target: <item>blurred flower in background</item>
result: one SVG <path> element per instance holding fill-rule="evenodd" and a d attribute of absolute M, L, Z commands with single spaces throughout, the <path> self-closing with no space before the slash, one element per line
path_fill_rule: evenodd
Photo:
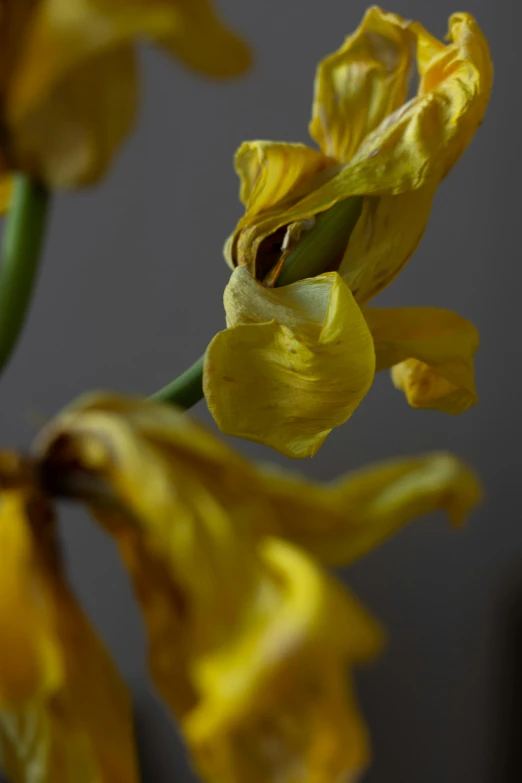
<path fill-rule="evenodd" d="M 40 438 L 33 461 L 5 453 L 0 461 L 0 542 L 8 560 L 0 588 L 0 628 L 6 641 L 0 652 L 0 759 L 13 783 L 32 783 L 35 768 L 40 783 L 76 783 L 93 779 L 127 783 L 135 779 L 128 699 L 111 663 L 66 586 L 55 534 L 50 494 L 65 495 L 89 504 L 94 516 L 116 541 L 142 609 L 149 637 L 149 666 L 156 685 L 178 721 L 199 771 L 207 782 L 325 783 L 359 774 L 369 761 L 368 733 L 356 702 L 350 671 L 356 664 L 371 659 L 381 649 L 384 635 L 378 623 L 323 566 L 351 563 L 419 515 L 438 509 L 446 510 L 454 524 L 460 524 L 481 496 L 473 471 L 448 453 L 400 459 L 370 468 L 321 486 L 274 468 L 256 468 L 174 408 L 142 400 L 100 395 L 83 398 L 52 422 Z"/>
<path fill-rule="evenodd" d="M 71 187 L 93 182 L 105 173 L 115 153 L 133 126 L 138 103 L 139 79 L 135 45 L 142 40 L 151 40 L 184 64 L 204 75 L 225 78 L 243 73 L 250 66 L 250 54 L 246 45 L 218 18 L 209 0 L 27 0 L 5 0 L 0 7 L 0 82 L 3 120 L 0 147 L 0 172 L 22 171 L 54 188 Z M 174 84 L 171 99 L 176 100 Z"/>

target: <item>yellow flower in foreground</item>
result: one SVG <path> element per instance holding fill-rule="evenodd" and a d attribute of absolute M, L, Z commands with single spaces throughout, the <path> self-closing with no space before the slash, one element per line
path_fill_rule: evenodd
<path fill-rule="evenodd" d="M 337 51 L 318 65 L 311 131 L 321 151 L 301 145 L 261 141 L 244 143 L 236 155 L 236 166 L 241 182 L 241 199 L 247 208 L 226 248 L 227 259 L 234 270 L 224 296 L 228 329 L 215 336 L 206 354 L 204 390 L 211 411 L 223 432 L 263 442 L 291 456 L 304 457 L 314 454 L 332 428 L 346 421 L 367 393 L 375 371 L 393 366 L 394 383 L 404 390 L 411 405 L 459 413 L 476 402 L 472 361 L 479 340 L 474 326 L 453 313 L 432 308 L 374 309 L 364 305 L 394 279 L 412 254 L 424 233 L 436 188 L 470 142 L 484 115 L 491 91 L 492 69 L 487 43 L 474 19 L 464 12 L 451 16 L 447 46 L 434 38 L 419 24 L 371 7 L 356 32 Z M 277 279 L 282 247 L 288 250 L 313 224 L 316 215 L 353 196 L 364 196 L 361 214 L 345 248 L 338 258 L 324 259 L 328 273 L 274 290 L 261 283 Z M 414 51 L 420 79 L 416 97 L 406 101 Z"/>
<path fill-rule="evenodd" d="M 0 765 L 12 783 L 138 783 L 138 775 L 134 749 L 131 705 L 126 689 L 101 643 L 89 625 L 65 581 L 56 535 L 52 508 L 39 489 L 31 466 L 11 453 L 0 456 L 0 639 Z"/>
<path fill-rule="evenodd" d="M 101 395 L 84 398 L 65 412 L 43 433 L 36 453 L 47 489 L 90 500 L 93 513 L 116 542 L 128 569 L 145 618 L 149 640 L 149 664 L 156 685 L 179 722 L 200 773 L 210 783 L 322 783 L 355 779 L 368 763 L 368 736 L 355 699 L 349 668 L 377 654 L 384 640 L 380 627 L 349 592 L 324 571 L 320 563 L 344 564 L 362 555 L 421 514 L 444 508 L 457 525 L 481 496 L 474 473 L 453 456 L 440 454 L 391 461 L 321 487 L 278 470 L 257 469 L 175 409 L 145 401 Z"/>
<path fill-rule="evenodd" d="M 69 187 L 94 181 L 103 174 L 134 122 L 138 95 L 138 80 L 135 44 L 142 39 L 151 40 L 192 68 L 207 75 L 226 77 L 244 72 L 251 59 L 245 44 L 220 22 L 208 0 L 27 0 L 4 0 L 0 15 L 0 77 L 2 88 L 3 133 L 0 154 L 0 174 L 12 170 L 22 170 L 54 187 Z"/>

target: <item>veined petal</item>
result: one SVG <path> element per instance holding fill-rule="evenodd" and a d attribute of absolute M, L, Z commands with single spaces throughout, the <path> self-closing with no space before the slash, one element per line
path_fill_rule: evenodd
<path fill-rule="evenodd" d="M 236 241 L 243 227 L 248 225 L 253 217 L 285 201 L 290 195 L 294 198 L 313 175 L 332 165 L 332 161 L 320 152 L 312 149 L 303 144 L 294 144 L 265 141 L 244 142 L 235 154 L 235 168 L 240 180 L 240 198 L 246 209 L 245 215 L 239 222 L 234 233 L 225 245 L 225 257 L 230 267 L 235 267 Z"/>
<path fill-rule="evenodd" d="M 348 665 L 375 655 L 382 645 L 383 634 L 377 624 L 352 596 L 327 577 L 296 549 L 277 539 L 265 539 L 261 548 L 265 572 L 264 605 L 238 635 L 233 635 L 224 647 L 199 663 L 196 674 L 205 697 L 184 722 L 184 732 L 202 772 L 210 780 L 259 782 L 294 781 L 301 783 L 327 783 L 360 774 L 368 762 L 367 732 L 356 705 L 347 671 Z"/>
<path fill-rule="evenodd" d="M 474 325 L 454 312 L 435 308 L 410 307 L 392 309 L 364 308 L 363 312 L 375 342 L 377 370 L 392 368 L 392 377 L 395 385 L 404 391 L 410 405 L 417 408 L 432 408 L 455 414 L 462 413 L 478 401 L 474 379 L 473 358 L 479 344 L 479 335 Z"/>
<path fill-rule="evenodd" d="M 433 199 L 437 186 L 427 185 L 415 191 L 394 196 L 375 196 L 365 198 L 361 215 L 355 226 L 338 270 L 340 275 L 350 288 L 356 300 L 360 303 L 365 303 L 374 297 L 387 286 L 400 272 L 418 247 L 428 223 Z"/>
<path fill-rule="evenodd" d="M 290 540 L 327 565 L 342 566 L 352 562 L 378 546 L 401 528 L 422 515 L 439 510 L 446 510 L 453 525 L 461 525 L 469 512 L 481 499 L 481 487 L 476 475 L 467 465 L 451 454 L 434 453 L 392 460 L 346 475 L 328 485 L 315 485 L 306 479 L 274 467 L 265 469 L 266 491 L 271 501 L 279 526 L 280 535 Z"/>
<path fill-rule="evenodd" d="M 348 288 L 336 273 L 329 273 L 277 289 L 267 289 L 255 281 L 247 270 L 240 267 L 234 271 L 225 291 L 225 305 L 228 329 L 216 335 L 207 349 L 204 372 L 204 389 L 209 408 L 222 432 L 264 443 L 292 457 L 313 456 L 333 427 L 345 423 L 370 389 L 374 372 L 373 344 L 360 310 Z"/>
<path fill-rule="evenodd" d="M 310 134 L 325 153 L 340 162 L 348 162 L 365 137 L 406 101 L 412 66 L 412 38 L 407 22 L 395 14 L 387 13 L 376 7 L 371 7 L 366 13 L 359 27 L 334 54 L 327 57 L 319 64 L 316 75 L 312 120 L 310 124 Z"/>
<path fill-rule="evenodd" d="M 420 25 L 411 23 L 408 29 L 415 35 L 422 78 L 419 94 L 390 115 L 362 142 L 354 156 L 346 165 L 328 170 L 322 178 L 310 180 L 308 194 L 294 204 L 284 205 L 252 218 L 244 227 L 237 240 L 237 263 L 253 268 L 260 243 L 283 226 L 306 220 L 342 200 L 356 195 L 388 196 L 411 192 L 423 187 L 436 187 L 470 142 L 485 113 L 492 86 L 492 66 L 487 43 L 475 20 L 469 14 L 457 14 L 450 18 L 450 43 L 446 46 L 432 38 Z"/>
<path fill-rule="evenodd" d="M 105 780 L 117 783 L 137 783 L 138 776 L 133 744 L 132 716 L 128 694 L 104 648 L 90 627 L 64 580 L 51 510 L 36 488 L 26 483 L 23 475 L 24 483 L 17 488 L 2 491 L 0 502 L 0 536 L 6 548 L 2 547 L 2 586 L 0 596 L 0 624 L 6 631 L 2 634 L 0 678 L 0 764 L 12 783 L 87 783 Z M 1 461 L 2 479 L 8 467 L 10 481 L 14 474 L 4 455 Z"/>

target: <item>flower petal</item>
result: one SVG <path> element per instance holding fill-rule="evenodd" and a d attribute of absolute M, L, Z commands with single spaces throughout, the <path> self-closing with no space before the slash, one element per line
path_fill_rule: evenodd
<path fill-rule="evenodd" d="M 294 204 L 280 206 L 250 219 L 237 239 L 237 263 L 253 268 L 260 244 L 283 226 L 306 220 L 329 208 L 341 200 L 357 195 L 389 196 L 412 192 L 423 187 L 436 188 L 470 142 L 483 117 L 490 96 L 492 81 L 492 67 L 487 43 L 475 20 L 469 14 L 456 14 L 450 18 L 450 43 L 446 46 L 432 38 L 420 25 L 411 23 L 409 29 L 416 36 L 419 65 L 422 78 L 418 95 L 389 116 L 362 142 L 354 156 L 346 165 L 329 169 L 320 180 L 310 180 L 308 193 Z"/>
<path fill-rule="evenodd" d="M 366 13 L 359 27 L 334 54 L 327 57 L 319 64 L 316 75 L 313 115 L 310 125 L 310 134 L 325 153 L 340 162 L 348 162 L 365 137 L 379 125 L 382 120 L 397 109 L 406 101 L 412 66 L 411 58 L 412 38 L 407 22 L 395 14 L 387 13 L 376 7 L 371 7 Z"/>
<path fill-rule="evenodd" d="M 332 165 L 332 161 L 319 152 L 310 148 L 303 144 L 294 144 L 265 141 L 244 142 L 235 154 L 235 168 L 240 180 L 240 198 L 246 209 L 245 215 L 239 222 L 234 233 L 225 245 L 225 257 L 230 267 L 235 267 L 236 241 L 243 227 L 248 225 L 253 217 L 285 201 L 290 194 L 296 194 L 313 175 Z"/>
<path fill-rule="evenodd" d="M 49 471 L 51 465 L 59 475 L 75 474 L 75 466 L 80 468 L 80 477 L 93 476 L 110 490 L 112 502 L 95 509 L 96 516 L 115 538 L 132 579 L 148 628 L 150 668 L 157 686 L 179 717 L 195 704 L 198 696 L 191 675 L 194 657 L 220 644 L 242 619 L 258 583 L 260 568 L 254 545 L 268 515 L 260 493 L 257 504 L 246 503 L 243 486 L 247 483 L 255 492 L 256 478 L 254 471 L 223 444 L 195 424 L 179 410 L 145 401 L 98 396 L 84 399 L 61 416 L 44 437 L 43 447 Z"/>
<path fill-rule="evenodd" d="M 267 596 L 264 612 L 260 613 L 222 648 L 198 666 L 198 675 L 206 697 L 185 721 L 185 733 L 203 775 L 210 780 L 234 781 L 247 780 L 253 783 L 274 783 L 281 780 L 324 783 L 348 779 L 361 773 L 368 763 L 368 742 L 366 729 L 355 702 L 347 667 L 378 653 L 384 637 L 378 625 L 350 594 L 328 578 L 300 552 L 279 539 L 266 539 L 262 546 Z"/>
<path fill-rule="evenodd" d="M 94 182 L 104 174 L 133 124 L 137 106 L 137 76 L 133 49 L 129 46 L 123 46 L 116 50 L 101 54 L 84 65 L 75 69 L 69 78 L 65 78 L 30 112 L 11 126 L 12 152 L 19 168 L 55 188 L 66 188 Z"/>
<path fill-rule="evenodd" d="M 169 34 L 158 39 L 171 53 L 182 60 L 186 65 L 203 74 L 219 78 L 228 78 L 245 73 L 252 66 L 252 56 L 249 48 L 242 39 L 219 19 L 210 0 L 169 0 L 169 4 L 174 8 L 180 19 Z"/>
<path fill-rule="evenodd" d="M 12 148 L 11 153 L 17 166 L 43 178 L 54 187 L 70 186 L 94 181 L 102 174 L 133 123 L 137 99 L 137 81 L 132 47 L 137 40 L 147 38 L 158 41 L 194 68 L 218 76 L 227 76 L 241 72 L 249 65 L 249 53 L 245 45 L 218 21 L 208 0 L 192 0 L 188 3 L 177 0 L 131 0 L 125 3 L 111 0 L 41 0 L 37 7 L 24 12 L 26 33 L 23 44 L 11 59 L 5 110 Z M 5 28 L 4 37 L 11 39 L 17 30 L 17 17 Z M 18 29 L 18 41 L 23 38 Z"/>
<path fill-rule="evenodd" d="M 347 668 L 376 654 L 382 645 L 382 630 L 353 597 L 289 544 L 265 534 L 274 524 L 271 502 L 265 500 L 265 480 L 251 466 L 176 410 L 151 402 L 100 396 L 83 399 L 51 425 L 38 447 L 47 482 L 55 475 L 71 487 L 76 479 L 91 492 L 94 513 L 116 539 L 127 564 L 148 626 L 150 664 L 158 688 L 178 718 L 200 769 L 210 780 L 274 783 L 281 780 L 326 783 L 357 771 L 367 763 L 367 737 L 347 675 Z M 92 487 L 105 488 L 102 504 L 94 499 Z"/>
<path fill-rule="evenodd" d="M 415 191 L 394 196 L 373 196 L 364 199 L 362 213 L 352 233 L 338 271 L 351 290 L 358 303 L 365 303 L 374 297 L 388 285 L 399 273 L 414 253 L 422 238 L 429 219 L 436 186 L 427 185 Z"/>
<path fill-rule="evenodd" d="M 344 423 L 351 415 L 369 390 L 373 379 L 374 367 L 373 343 L 361 313 L 348 288 L 336 273 L 329 273 L 278 289 L 267 289 L 257 283 L 246 269 L 240 267 L 234 271 L 225 291 L 225 305 L 228 329 L 216 335 L 207 349 L 204 372 L 204 389 L 209 408 L 222 432 L 264 443 L 292 457 L 312 456 L 334 426 Z"/>
<path fill-rule="evenodd" d="M 434 453 L 414 457 L 397 459 L 363 469 L 336 480 L 329 485 L 315 485 L 306 479 L 274 467 L 265 469 L 266 490 L 278 519 L 280 535 L 290 540 L 326 564 L 334 566 L 347 565 L 378 546 L 401 528 L 422 515 L 439 510 L 447 511 L 453 525 L 461 525 L 470 510 L 481 498 L 480 483 L 471 469 L 453 455 L 444 453 Z"/>
<path fill-rule="evenodd" d="M 12 783 L 76 783 L 80 781 L 109 780 L 115 783 L 137 783 L 138 775 L 133 743 L 132 716 L 128 694 L 104 648 L 90 627 L 64 580 L 51 510 L 36 488 L 29 484 L 3 491 L 0 506 L 0 537 L 7 548 L 2 547 L 2 586 L 0 594 L 0 626 L 6 630 L 2 635 L 0 658 L 0 764 Z M 13 473 L 3 454 L 0 467 L 4 480 L 7 467 Z"/>
<path fill-rule="evenodd" d="M 435 308 L 410 307 L 392 309 L 364 308 L 363 312 L 374 339 L 377 361 L 377 370 L 392 368 L 392 377 L 395 385 L 404 391 L 410 405 L 417 408 L 431 408 L 454 414 L 462 413 L 478 401 L 474 379 L 473 358 L 479 344 L 478 332 L 472 323 L 453 312 Z"/>

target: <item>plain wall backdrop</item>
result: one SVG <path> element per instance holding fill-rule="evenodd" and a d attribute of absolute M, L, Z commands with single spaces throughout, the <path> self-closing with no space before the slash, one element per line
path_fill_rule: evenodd
<path fill-rule="evenodd" d="M 391 10 L 423 22 L 438 38 L 446 34 L 448 15 L 464 9 L 475 15 L 489 40 L 497 74 L 489 112 L 471 147 L 440 188 L 422 245 L 404 272 L 377 301 L 384 306 L 430 305 L 454 309 L 477 324 L 482 338 L 475 368 L 481 403 L 460 417 L 410 409 L 384 372 L 349 423 L 335 430 L 314 459 L 296 464 L 260 446 L 237 440 L 234 445 L 249 456 L 277 461 L 321 480 L 378 459 L 436 449 L 450 449 L 469 460 L 482 475 L 488 496 L 464 531 L 452 531 L 440 514 L 419 521 L 346 572 L 346 580 L 389 629 L 390 643 L 382 658 L 358 677 L 361 699 L 373 736 L 374 762 L 367 783 L 487 783 L 521 779 L 522 771 L 514 746 L 519 711 L 517 665 L 522 665 L 519 619 L 522 614 L 522 528 L 520 517 L 520 337 L 522 326 L 520 247 L 522 216 L 518 184 L 522 180 L 521 143 L 522 3 L 518 0 L 467 0 L 466 7 L 453 7 L 453 0 L 396 0 Z M 222 294 L 229 273 L 222 258 L 222 245 L 241 213 L 232 155 L 242 140 L 258 138 L 307 142 L 315 65 L 356 27 L 367 5 L 361 0 L 221 0 L 220 10 L 251 42 L 258 56 L 255 70 L 243 80 L 223 85 L 199 79 L 156 51 L 143 52 L 143 105 L 137 128 L 105 181 L 95 190 L 56 197 L 47 248 L 33 308 L 16 355 L 0 385 L 1 445 L 26 448 L 40 425 L 83 390 L 104 388 L 146 394 L 165 384 L 201 354 L 212 335 L 224 326 Z M 62 519 L 72 578 L 80 596 L 134 691 L 145 782 L 192 781 L 182 747 L 147 682 L 142 628 L 127 581 L 109 541 L 78 511 L 64 506 Z M 192 413 L 215 429 L 203 402 Z"/>

